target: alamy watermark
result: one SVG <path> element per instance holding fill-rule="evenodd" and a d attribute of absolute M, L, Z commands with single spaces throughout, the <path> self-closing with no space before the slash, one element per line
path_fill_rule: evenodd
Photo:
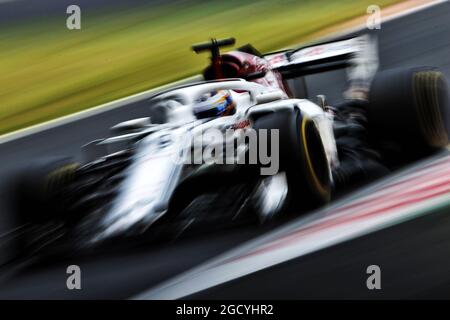
<path fill-rule="evenodd" d="M 366 23 L 366 25 L 369 30 L 372 30 L 377 29 L 377 30 L 381 29 L 381 8 L 377 5 L 370 5 L 369 7 L 368 5 L 366 12 L 371 15 L 367 18 Z"/>
<path fill-rule="evenodd" d="M 66 285 L 67 289 L 72 290 L 81 290 L 81 268 L 77 265 L 71 265 L 67 267 L 66 272 L 69 275 L 66 281 Z"/>
<path fill-rule="evenodd" d="M 278 173 L 280 164 L 280 138 L 278 129 L 262 129 L 256 130 L 252 128 L 240 128 L 236 129 L 232 128 L 221 130 L 217 128 L 209 128 L 205 130 L 190 132 L 178 138 L 180 143 L 185 146 L 180 153 L 175 153 L 173 159 L 176 164 L 193 165 L 208 164 L 223 165 L 244 164 L 259 165 L 261 175 L 274 175 Z M 166 138 L 168 142 L 172 138 L 162 136 L 160 139 L 163 144 Z"/>
<path fill-rule="evenodd" d="M 72 30 L 80 30 L 81 28 L 81 8 L 77 5 L 71 5 L 67 7 L 66 12 L 69 15 L 66 20 L 66 25 L 67 29 Z"/>
<path fill-rule="evenodd" d="M 366 281 L 366 285 L 369 290 L 380 290 L 381 288 L 381 268 L 377 265 L 371 265 L 367 267 L 366 272 L 366 273 L 370 275 L 367 279 Z"/>

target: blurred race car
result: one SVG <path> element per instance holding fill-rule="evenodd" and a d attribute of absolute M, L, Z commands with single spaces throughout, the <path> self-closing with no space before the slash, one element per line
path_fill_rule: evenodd
<path fill-rule="evenodd" d="M 30 253 L 51 243 L 64 243 L 76 248 L 94 247 L 108 241 L 147 234 L 164 233 L 169 227 L 178 234 L 197 222 L 223 226 L 240 219 L 265 221 L 284 213 L 304 212 L 326 204 L 335 193 L 356 183 L 375 177 L 446 146 L 448 142 L 446 123 L 448 108 L 447 85 L 441 71 L 426 67 L 377 72 L 377 59 L 370 37 L 360 37 L 262 55 L 249 45 L 224 54 L 220 53 L 219 47 L 234 44 L 234 39 L 216 40 L 192 47 L 196 52 L 211 51 L 211 63 L 203 73 L 205 81 L 174 88 L 157 94 L 149 100 L 149 118 L 135 119 L 111 127 L 112 136 L 83 146 L 83 163 L 75 163 L 65 160 L 39 163 L 23 173 L 17 184 L 17 211 L 27 223 L 25 246 Z M 328 106 L 323 96 L 316 102 L 309 100 L 301 82 L 305 75 L 347 67 L 350 79 L 347 102 L 339 106 Z"/>

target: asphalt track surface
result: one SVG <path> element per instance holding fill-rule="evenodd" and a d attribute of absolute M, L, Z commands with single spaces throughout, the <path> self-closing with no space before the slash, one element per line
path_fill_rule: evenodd
<path fill-rule="evenodd" d="M 443 212 L 399 225 L 298 259 L 290 263 L 256 274 L 239 295 L 235 295 L 236 291 L 233 283 L 204 293 L 197 297 L 278 297 L 290 298 L 383 297 L 387 298 L 422 297 L 448 297 L 450 276 L 448 253 L 450 238 L 448 216 Z M 0 298 L 74 298 L 128 298 L 243 242 L 267 231 L 263 228 L 247 227 L 187 238 L 177 242 L 136 248 L 132 251 L 52 263 L 33 265 L 17 273 L 10 274 L 4 271 L 0 278 Z M 9 215 L 7 185 L 18 171 L 29 163 L 30 159 L 72 155 L 77 157 L 80 146 L 92 140 L 107 135 L 109 127 L 122 120 L 146 116 L 149 106 L 147 100 L 136 103 L 0 145 L 0 235 L 14 227 L 14 219 Z M 381 69 L 406 66 L 430 65 L 440 67 L 450 79 L 450 39 L 447 34 L 450 29 L 450 3 L 447 2 L 413 14 L 383 24 L 379 34 L 379 42 Z M 383 263 L 397 273 L 390 283 L 391 290 L 368 294 L 366 289 L 348 284 L 351 279 L 361 277 L 359 284 L 365 282 L 365 267 L 374 260 Z M 338 98 L 343 85 L 341 73 L 327 74 L 310 78 L 309 88 L 312 95 L 321 92 L 330 96 L 332 101 Z M 76 264 L 82 267 L 83 290 L 66 290 L 66 267 L 70 264 Z M 282 278 L 292 272 L 304 274 L 305 287 L 295 290 L 288 286 L 289 277 Z M 277 287 L 270 291 L 267 287 L 273 278 L 280 279 Z M 264 292 L 279 293 L 277 296 L 269 294 L 262 296 Z M 1 254 L 6 254 L 7 250 L 3 249 Z"/>

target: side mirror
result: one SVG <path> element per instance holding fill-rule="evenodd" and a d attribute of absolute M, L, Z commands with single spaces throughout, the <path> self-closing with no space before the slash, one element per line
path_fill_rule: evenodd
<path fill-rule="evenodd" d="M 283 99 L 283 93 L 279 90 L 270 92 L 264 93 L 262 93 L 256 96 L 256 103 L 259 104 L 270 103 L 268 102 L 278 101 Z"/>
<path fill-rule="evenodd" d="M 140 118 L 122 122 L 114 126 L 110 129 L 112 133 L 119 134 L 123 133 L 140 129 L 151 124 L 150 117 L 145 117 L 147 118 Z"/>

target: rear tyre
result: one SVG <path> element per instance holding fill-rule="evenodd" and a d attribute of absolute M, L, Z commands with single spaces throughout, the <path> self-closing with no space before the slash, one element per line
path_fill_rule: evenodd
<path fill-rule="evenodd" d="M 268 129 L 269 138 L 272 130 L 277 129 L 279 133 L 279 167 L 280 171 L 285 171 L 289 188 L 287 198 L 285 209 L 308 210 L 316 208 L 326 203 L 330 200 L 331 190 L 331 177 L 329 165 L 319 132 L 314 122 L 310 119 L 302 115 L 299 109 L 279 111 L 263 116 L 255 121 L 254 128 L 258 130 L 263 129 Z M 269 146 L 269 150 L 277 150 Z"/>
<path fill-rule="evenodd" d="M 401 163 L 413 160 L 429 155 L 448 144 L 448 127 L 449 107 L 448 86 L 443 74 L 438 69 L 429 67 L 387 70 L 376 75 L 372 84 L 370 95 L 369 117 L 370 133 L 374 142 L 383 153 L 384 157 L 391 163 Z"/>

